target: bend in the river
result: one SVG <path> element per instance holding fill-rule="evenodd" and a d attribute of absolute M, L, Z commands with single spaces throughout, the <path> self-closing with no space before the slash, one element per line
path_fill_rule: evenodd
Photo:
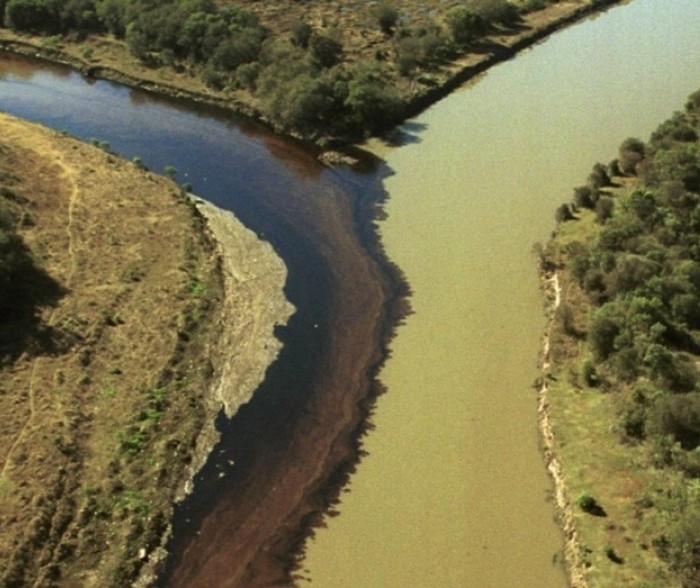
<path fill-rule="evenodd" d="M 0 65 L 0 108 L 83 137 L 107 140 L 115 151 L 129 157 L 139 156 L 152 170 L 174 165 L 182 182 L 192 183 L 195 191 L 222 207 L 231 209 L 249 227 L 271 242 L 290 269 L 285 293 L 298 310 L 279 334 L 286 345 L 253 399 L 230 423 L 221 419 L 222 440 L 196 482 L 194 495 L 180 507 L 171 546 L 174 554 L 163 581 L 171 586 L 217 586 L 266 585 L 284 580 L 294 561 L 290 558 L 309 525 L 326 509 L 358 457 L 357 438 L 375 391 L 374 376 L 384 355 L 384 346 L 397 316 L 405 288 L 395 268 L 385 261 L 379 249 L 372 221 L 384 196 L 381 180 L 387 170 L 376 160 L 368 156 L 357 169 L 328 170 L 320 165 L 310 151 L 244 121 L 235 121 L 214 111 L 185 105 L 106 82 L 89 82 L 69 71 L 8 56 Z"/>
<path fill-rule="evenodd" d="M 368 405 L 357 402 L 370 394 L 388 332 L 388 314 L 405 286 L 379 253 L 370 220 L 387 187 L 392 196 L 381 231 L 389 256 L 405 270 L 414 292 L 412 315 L 392 346 L 393 356 L 380 377 L 389 389 L 372 419 L 378 429 L 365 440 L 368 454 L 339 507 L 342 516 L 329 520 L 328 540 L 321 531 L 307 561 L 312 581 L 323 588 L 338 586 L 504 586 L 516 578 L 520 585 L 547 586 L 564 580 L 551 561 L 559 543 L 545 496 L 547 486 L 537 444 L 532 383 L 542 322 L 531 244 L 546 237 L 553 224 L 553 210 L 586 175 L 594 161 L 611 159 L 622 136 L 644 135 L 698 86 L 700 45 L 692 25 L 700 19 L 700 6 L 693 0 L 637 0 L 596 20 L 565 31 L 539 47 L 491 71 L 481 83 L 442 102 L 406 128 L 415 141 L 386 155 L 393 170 L 373 159 L 364 171 L 324 169 L 302 148 L 251 125 L 104 82 L 88 83 L 76 74 L 9 58 L 0 62 L 0 108 L 86 138 L 98 137 L 127 157 L 140 156 L 153 170 L 175 165 L 180 180 L 219 205 L 231 209 L 280 253 L 291 270 L 286 294 L 300 311 L 280 334 L 287 345 L 255 399 L 224 434 L 225 441 L 202 474 L 192 502 L 180 510 L 178 535 L 193 541 L 172 544 L 177 555 L 169 585 L 265 586 L 286 581 L 291 547 L 298 547 L 300 529 L 315 521 L 318 510 L 327 507 L 326 482 L 343 480 L 357 457 L 356 438 Z"/>

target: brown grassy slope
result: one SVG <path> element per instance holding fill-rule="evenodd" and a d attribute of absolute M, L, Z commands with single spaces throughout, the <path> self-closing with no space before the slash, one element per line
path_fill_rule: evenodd
<path fill-rule="evenodd" d="M 226 368 L 227 358 L 238 347 L 248 349 L 250 331 L 259 332 L 253 346 L 272 340 L 272 326 L 290 314 L 281 295 L 285 271 L 269 249 L 239 225 L 225 225 L 237 235 L 223 259 L 203 220 L 173 183 L 142 170 L 99 149 L 34 125 L 1 115 L 0 181 L 21 197 L 16 212 L 32 219 L 19 229 L 39 264 L 64 290 L 53 305 L 39 308 L 39 328 L 18 347 L 4 347 L 0 378 L 0 585 L 122 586 L 138 574 L 147 559 L 157 559 L 175 499 L 213 441 L 213 416 L 221 401 L 211 396 L 223 376 L 244 393 L 230 404 L 246 401 L 278 348 L 275 342 L 260 355 L 245 351 L 246 364 Z M 267 276 L 258 290 L 241 285 L 232 297 L 232 287 L 257 272 L 256 257 Z M 278 301 L 275 312 L 269 312 L 270 300 Z"/>

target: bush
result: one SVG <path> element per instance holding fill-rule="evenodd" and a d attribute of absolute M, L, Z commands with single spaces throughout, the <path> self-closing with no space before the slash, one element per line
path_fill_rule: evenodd
<path fill-rule="evenodd" d="M 556 210 L 555 215 L 555 220 L 559 223 L 564 222 L 575 219 L 573 212 L 568 204 L 564 203 L 559 206 Z"/>
<path fill-rule="evenodd" d="M 585 185 L 586 186 L 581 186 L 574 189 L 574 194 L 573 201 L 576 206 L 580 208 L 584 208 L 593 209 L 597 200 L 598 196 L 595 190 L 591 186 Z"/>
<path fill-rule="evenodd" d="M 616 349 L 616 339 L 621 329 L 615 308 L 610 304 L 606 304 L 594 313 L 589 332 L 588 338 L 592 353 L 596 361 L 603 361 L 609 357 Z"/>
<path fill-rule="evenodd" d="M 599 384 L 599 380 L 595 366 L 592 360 L 588 359 L 583 362 L 581 369 L 581 375 L 583 379 L 587 386 L 591 387 L 595 387 Z"/>
<path fill-rule="evenodd" d="M 614 211 L 615 205 L 614 201 L 611 197 L 603 196 L 597 201 L 595 205 L 596 217 L 596 221 L 601 224 L 604 224 L 608 219 L 612 217 Z"/>
<path fill-rule="evenodd" d="M 597 516 L 607 516 L 605 511 L 595 498 L 590 494 L 584 491 L 579 497 L 577 501 L 578 506 L 585 512 L 592 515 Z"/>
<path fill-rule="evenodd" d="M 351 117 L 360 127 L 369 131 L 374 131 L 389 127 L 396 121 L 400 111 L 401 103 L 397 96 L 388 83 L 388 73 L 381 64 L 359 64 L 351 70 L 351 78 L 348 82 L 347 87 L 348 93 L 344 103 L 348 109 Z"/>
<path fill-rule="evenodd" d="M 261 65 L 257 62 L 254 62 L 242 65 L 236 70 L 235 78 L 238 85 L 243 88 L 253 91 L 255 91 L 257 79 L 261 69 Z"/>
<path fill-rule="evenodd" d="M 698 577 L 698 571 L 700 567 L 700 508 L 691 501 L 685 500 L 690 504 L 684 504 L 680 506 L 682 514 L 669 531 L 667 536 L 663 536 L 655 542 L 655 546 L 663 559 L 669 562 L 671 568 L 681 576 L 682 585 L 686 588 L 698 588 L 700 584 Z"/>
<path fill-rule="evenodd" d="M 589 183 L 593 188 L 597 189 L 611 185 L 611 180 L 607 170 L 606 166 L 600 163 L 596 163 L 593 168 L 592 172 L 589 176 Z"/>
<path fill-rule="evenodd" d="M 605 545 L 604 548 L 604 552 L 608 558 L 614 563 L 620 564 L 624 563 L 624 559 L 618 555 L 615 549 L 609 545 Z"/>
<path fill-rule="evenodd" d="M 212 66 L 207 66 L 202 72 L 202 79 L 207 86 L 213 89 L 218 90 L 222 90 L 226 85 L 226 77 L 222 73 L 218 71 Z"/>

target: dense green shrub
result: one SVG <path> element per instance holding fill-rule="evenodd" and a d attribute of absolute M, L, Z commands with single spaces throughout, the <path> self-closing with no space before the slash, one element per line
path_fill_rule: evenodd
<path fill-rule="evenodd" d="M 358 125 L 371 131 L 387 128 L 393 125 L 400 114 L 401 103 L 397 96 L 387 82 L 388 76 L 385 68 L 380 63 L 370 63 L 366 64 L 359 64 L 350 71 L 351 78 L 347 86 L 348 92 L 344 103 L 350 111 L 350 115 Z"/>
<path fill-rule="evenodd" d="M 259 31 L 255 31 L 246 29 L 226 39 L 220 43 L 212 56 L 212 62 L 217 68 L 227 71 L 232 71 L 244 64 L 252 62 L 256 60 L 260 52 L 262 44 L 263 38 Z"/>
<path fill-rule="evenodd" d="M 567 246 L 567 262 L 572 275 L 581 284 L 593 308 L 588 318 L 587 341 L 592 360 L 582 364 L 580 376 L 588 385 L 594 372 L 604 381 L 602 388 L 620 394 L 614 403 L 619 412 L 618 430 L 625 441 L 641 444 L 641 454 L 648 457 L 648 467 L 671 468 L 669 487 L 657 505 L 661 531 L 653 541 L 658 554 L 667 561 L 676 575 L 672 579 L 685 586 L 699 586 L 700 554 L 700 433 L 700 239 L 700 91 L 689 98 L 686 113 L 676 113 L 656 130 L 648 144 L 632 137 L 620 145 L 619 170 L 596 165 L 587 185 L 576 190 L 573 201 L 581 208 L 591 207 L 593 190 L 600 191 L 595 204 L 596 218 L 605 222 L 581 241 Z M 639 175 L 630 191 L 602 191 L 617 172 Z"/>

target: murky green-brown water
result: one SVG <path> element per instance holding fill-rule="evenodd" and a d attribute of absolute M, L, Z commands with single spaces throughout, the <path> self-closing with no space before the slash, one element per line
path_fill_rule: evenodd
<path fill-rule="evenodd" d="M 389 392 L 379 399 L 373 430 L 364 442 L 369 455 L 361 463 L 339 508 L 340 514 L 309 543 L 304 567 L 312 585 L 322 588 L 439 588 L 563 587 L 565 574 L 553 561 L 562 543 L 547 496 L 550 487 L 538 447 L 535 394 L 536 360 L 544 324 L 532 245 L 549 237 L 556 205 L 570 199 L 572 188 L 583 183 L 594 162 L 612 160 L 621 141 L 628 136 L 645 137 L 700 85 L 700 35 L 696 34 L 700 5 L 696 0 L 638 0 L 558 34 L 545 43 L 492 70 L 481 82 L 444 100 L 406 127 L 413 140 L 385 155 L 395 174 L 386 184 L 391 196 L 381 231 L 389 257 L 403 269 L 413 289 L 413 314 L 392 343 L 393 354 L 380 375 Z"/>

